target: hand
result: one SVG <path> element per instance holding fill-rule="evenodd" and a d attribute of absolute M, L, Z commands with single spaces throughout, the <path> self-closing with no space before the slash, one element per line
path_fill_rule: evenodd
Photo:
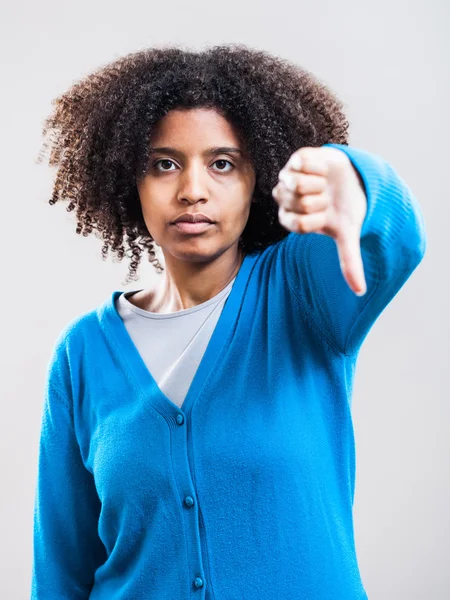
<path fill-rule="evenodd" d="M 346 154 L 337 148 L 327 147 L 303 147 L 293 153 L 279 174 L 279 181 L 272 191 L 273 196 L 279 205 L 278 218 L 283 227 L 297 233 L 319 233 L 332 237 L 336 243 L 342 273 L 350 288 L 359 296 L 367 292 L 360 246 L 360 233 L 367 210 L 367 201 L 362 180 Z"/>

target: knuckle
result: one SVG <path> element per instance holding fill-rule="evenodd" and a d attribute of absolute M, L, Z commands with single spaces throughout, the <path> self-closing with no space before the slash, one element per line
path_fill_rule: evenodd
<path fill-rule="evenodd" d="M 318 148 L 314 147 L 306 146 L 308 147 L 304 147 L 301 149 L 301 153 L 300 155 L 302 160 L 302 164 L 306 166 L 309 166 L 314 159 L 315 159 Z"/>
<path fill-rule="evenodd" d="M 286 174 L 287 173 L 286 168 L 284 165 L 283 168 L 279 171 L 278 175 L 278 179 L 277 186 L 279 183 L 283 178 Z"/>
<path fill-rule="evenodd" d="M 296 222 L 296 228 L 299 233 L 306 233 L 307 231 L 307 227 L 306 223 L 303 219 L 299 218 L 298 218 Z"/>
<path fill-rule="evenodd" d="M 272 194 L 276 200 L 281 201 L 283 198 L 284 197 L 283 190 L 278 184 L 272 191 Z"/>
<path fill-rule="evenodd" d="M 309 213 L 313 211 L 313 201 L 311 197 L 310 196 L 306 196 L 302 198 L 300 202 L 301 210 L 306 213 Z"/>
<path fill-rule="evenodd" d="M 288 206 L 289 205 L 290 195 L 285 192 L 284 190 L 280 190 L 279 196 L 279 200 L 284 206 Z"/>
<path fill-rule="evenodd" d="M 285 211 L 284 207 L 280 205 L 278 208 L 278 218 L 280 222 L 284 225 L 286 221 L 285 216 Z"/>
<path fill-rule="evenodd" d="M 307 193 L 308 189 L 308 182 L 307 177 L 300 175 L 298 178 L 296 188 L 297 193 L 302 194 L 303 194 Z"/>

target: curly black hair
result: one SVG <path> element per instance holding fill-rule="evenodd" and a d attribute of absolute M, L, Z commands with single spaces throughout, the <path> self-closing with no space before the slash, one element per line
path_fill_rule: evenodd
<path fill-rule="evenodd" d="M 58 166 L 50 202 L 51 206 L 59 200 L 68 200 L 67 211 L 77 210 L 77 233 L 87 237 L 94 229 L 96 237 L 103 238 L 102 257 L 106 260 L 109 248 L 120 262 L 126 253 L 130 259 L 127 282 L 138 279 L 136 272 L 144 250 L 159 273 L 164 270 L 155 254 L 154 241 L 145 225 L 136 183 L 146 174 L 149 162 L 149 139 L 155 124 L 170 110 L 179 107 L 214 108 L 232 124 L 245 144 L 256 174 L 255 190 L 248 220 L 239 242 L 244 253 L 254 253 L 283 238 L 290 233 L 278 222 L 278 206 L 271 194 L 279 172 L 294 151 L 303 146 L 320 146 L 326 143 L 347 144 L 348 123 L 341 103 L 325 84 L 307 70 L 262 50 L 252 49 L 242 44 L 226 44 L 197 51 L 174 46 L 154 47 L 126 55 L 94 71 L 52 101 L 53 113 L 43 122 L 44 143 L 37 159 L 39 164 L 47 153 L 49 166 Z"/>

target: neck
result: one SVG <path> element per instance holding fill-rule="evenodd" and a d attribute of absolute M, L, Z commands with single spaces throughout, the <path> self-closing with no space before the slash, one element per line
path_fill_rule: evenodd
<path fill-rule="evenodd" d="M 208 262 L 196 263 L 179 260 L 170 255 L 165 256 L 165 265 L 164 278 L 159 287 L 154 300 L 159 312 L 175 312 L 192 307 L 205 302 L 220 292 L 237 274 L 244 258 L 242 250 L 233 246 L 215 259 Z"/>

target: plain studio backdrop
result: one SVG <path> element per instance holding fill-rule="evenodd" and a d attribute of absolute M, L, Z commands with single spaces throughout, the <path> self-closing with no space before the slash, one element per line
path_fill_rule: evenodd
<path fill-rule="evenodd" d="M 2 265 L 2 303 L 1 486 L 0 597 L 6 600 L 27 600 L 31 582 L 33 506 L 39 434 L 47 362 L 56 337 L 69 320 L 103 302 L 113 290 L 146 288 L 155 276 L 152 265 L 143 260 L 137 281 L 124 287 L 127 263 L 101 260 L 101 241 L 93 235 L 87 238 L 75 234 L 75 213 L 66 213 L 66 204 L 48 205 L 54 173 L 48 166 L 34 163 L 41 145 L 41 125 L 51 109 L 51 100 L 92 70 L 123 55 L 152 45 L 177 44 L 194 49 L 235 41 L 285 57 L 315 73 L 343 100 L 350 123 L 350 144 L 383 156 L 397 170 L 417 197 L 424 215 L 428 242 L 425 258 L 372 328 L 359 355 L 353 399 L 357 467 L 354 512 L 355 538 L 362 580 L 371 600 L 448 600 L 450 596 L 450 435 L 449 221 L 449 119 L 450 95 L 449 0 L 423 2 L 406 0 L 295 2 L 260 0 L 142 2 L 81 1 L 70 3 L 47 1 L 3 2 L 0 8 L 1 79 Z"/>

